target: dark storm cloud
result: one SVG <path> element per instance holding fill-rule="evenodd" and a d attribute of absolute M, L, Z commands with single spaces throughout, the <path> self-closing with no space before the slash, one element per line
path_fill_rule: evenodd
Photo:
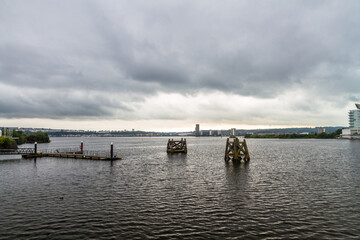
<path fill-rule="evenodd" d="M 102 119 L 113 114 L 114 109 L 117 109 L 117 112 L 121 114 L 130 114 L 133 110 L 115 99 L 97 92 L 84 92 L 81 90 L 71 89 L 67 89 L 67 91 L 49 90 L 44 91 L 40 90 L 24 88 L 9 88 L 1 86 L 0 93 L 0 117 L 11 118 L 19 118 L 26 117 L 30 118 L 34 117 L 39 118 L 50 118 L 54 119 L 65 118 L 73 118 L 80 119 L 84 117 L 92 117 Z"/>
<path fill-rule="evenodd" d="M 74 117 L 108 117 L 124 111 L 137 111 L 134 103 L 144 101 L 144 97 L 163 92 L 167 93 L 194 94 L 199 92 L 218 91 L 259 98 L 274 98 L 290 89 L 299 88 L 315 93 L 327 101 L 340 101 L 327 96 L 342 95 L 341 105 L 357 97 L 360 90 L 359 78 L 360 54 L 360 26 L 360 1 L 161 1 L 37 1 L 25 2 L 16 0 L 0 2 L 0 74 L 1 88 L 0 113 L 2 117 L 47 117 L 51 118 Z M 307 110 L 308 103 L 295 103 L 297 108 Z M 78 98 L 68 95 L 75 90 L 81 93 Z M 96 97 L 86 93 L 96 91 Z"/>

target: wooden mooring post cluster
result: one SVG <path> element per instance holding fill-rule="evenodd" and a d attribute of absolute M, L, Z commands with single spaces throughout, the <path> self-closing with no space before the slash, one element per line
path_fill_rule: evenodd
<path fill-rule="evenodd" d="M 225 157 L 224 157 L 226 161 L 232 160 L 235 161 L 239 161 L 243 160 L 246 162 L 250 160 L 250 156 L 247 145 L 246 140 L 240 141 L 240 139 L 234 136 L 232 136 L 228 138 L 226 142 Z M 179 140 L 169 139 L 167 145 L 167 153 L 187 153 L 187 146 L 186 139 L 181 138 L 181 140 Z"/>
<path fill-rule="evenodd" d="M 187 146 L 186 139 L 181 138 L 181 140 L 175 140 L 171 139 L 168 140 L 167 149 L 167 153 L 187 153 Z"/>
<path fill-rule="evenodd" d="M 246 142 L 246 140 L 240 141 L 238 137 L 233 136 L 229 138 L 228 138 L 226 143 L 225 156 L 225 160 L 228 161 L 231 159 L 231 160 L 236 161 L 241 161 L 242 159 L 245 161 L 249 161 L 250 159 L 250 157 L 248 149 Z"/>

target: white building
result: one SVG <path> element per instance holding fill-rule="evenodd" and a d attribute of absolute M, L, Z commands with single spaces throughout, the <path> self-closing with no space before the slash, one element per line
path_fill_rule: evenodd
<path fill-rule="evenodd" d="M 0 128 L 0 138 L 2 135 L 2 130 Z"/>
<path fill-rule="evenodd" d="M 351 133 L 350 129 L 342 129 L 341 139 L 342 138 L 347 139 L 351 139 Z"/>
<path fill-rule="evenodd" d="M 318 134 L 325 133 L 326 131 L 325 127 L 319 127 L 318 130 Z"/>
<path fill-rule="evenodd" d="M 349 113 L 349 126 L 351 134 L 352 135 L 356 134 L 359 135 L 360 133 L 360 104 L 355 104 L 357 108 L 356 110 L 350 110 Z"/>

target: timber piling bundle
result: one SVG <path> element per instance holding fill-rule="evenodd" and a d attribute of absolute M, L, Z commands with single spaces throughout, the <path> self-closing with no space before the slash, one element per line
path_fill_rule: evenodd
<path fill-rule="evenodd" d="M 186 139 L 180 138 L 182 139 L 177 141 L 172 139 L 170 140 L 168 140 L 167 149 L 167 153 L 187 153 L 187 148 Z"/>
<path fill-rule="evenodd" d="M 242 159 L 245 161 L 249 161 L 250 159 L 250 157 L 246 142 L 246 140 L 241 141 L 236 137 L 234 136 L 227 139 L 225 153 L 225 160 L 228 161 L 231 159 L 235 161 L 241 161 Z"/>

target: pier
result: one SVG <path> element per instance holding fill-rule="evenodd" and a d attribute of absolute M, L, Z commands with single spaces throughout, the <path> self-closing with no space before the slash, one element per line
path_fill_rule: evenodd
<path fill-rule="evenodd" d="M 181 140 L 175 140 L 171 139 L 168 140 L 167 149 L 167 153 L 187 153 L 187 146 L 186 139 L 181 138 Z"/>
<path fill-rule="evenodd" d="M 226 143 L 225 156 L 225 160 L 228 161 L 231 159 L 234 161 L 241 161 L 242 159 L 245 161 L 249 161 L 250 159 L 250 157 L 246 142 L 246 140 L 240 141 L 238 137 L 233 136 L 229 138 L 228 138 Z"/>
<path fill-rule="evenodd" d="M 3 149 L 0 149 L 0 155 L 21 155 L 22 158 L 37 158 L 46 157 L 69 158 L 78 159 L 101 160 L 119 160 L 123 158 L 119 155 L 114 153 L 114 148 L 112 142 L 110 146 L 110 151 L 90 151 L 84 149 L 84 144 L 82 141 L 79 148 L 67 149 L 47 149 L 37 150 L 37 143 L 34 144 L 34 148 Z M 241 140 L 234 136 L 230 136 L 232 137 L 227 138 L 226 144 L 225 155 L 224 159 L 227 161 L 231 160 L 235 161 L 239 161 L 243 160 L 247 162 L 250 160 L 250 155 L 248 149 L 247 144 L 245 139 Z M 187 144 L 186 139 L 181 138 L 180 140 L 169 139 L 167 145 L 167 153 L 187 153 Z"/>
<path fill-rule="evenodd" d="M 1 154 L 6 155 L 20 155 L 24 158 L 37 158 L 46 157 L 69 158 L 78 159 L 101 160 L 121 160 L 122 158 L 120 155 L 114 154 L 112 142 L 110 146 L 110 151 L 102 151 L 84 150 L 84 145 L 82 141 L 79 149 L 76 148 L 70 149 L 63 148 L 59 149 L 51 149 L 37 150 L 37 143 L 34 144 L 34 148 L 22 148 L 14 149 L 0 150 Z"/>

